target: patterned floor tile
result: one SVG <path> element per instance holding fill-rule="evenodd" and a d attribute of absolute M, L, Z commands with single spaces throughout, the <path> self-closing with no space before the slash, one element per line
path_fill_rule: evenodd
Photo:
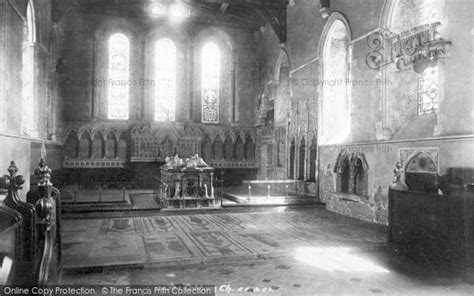
<path fill-rule="evenodd" d="M 100 266 L 119 265 L 142 264 L 146 262 L 146 254 L 142 238 L 137 236 L 125 236 L 120 238 L 112 237 L 103 237 L 99 240 L 93 242 L 89 253 L 86 259 L 87 263 L 87 266 Z"/>
<path fill-rule="evenodd" d="M 189 238 L 196 246 L 204 257 L 208 258 L 213 257 L 223 257 L 221 258 L 230 257 L 247 255 L 251 255 L 254 253 L 238 241 L 238 238 L 232 236 L 221 231 L 211 231 L 207 232 L 202 232 L 186 233 Z"/>
<path fill-rule="evenodd" d="M 222 260 L 249 257 L 253 258 L 262 255 L 282 254 L 290 252 L 296 248 L 310 245 L 320 247 L 326 247 L 365 243 L 385 243 L 385 234 L 365 228 L 358 224 L 338 224 L 338 215 L 324 211 L 316 212 L 303 210 L 289 212 L 225 213 L 141 217 L 89 220 L 70 220 L 63 224 L 63 233 L 65 254 L 72 265 L 79 264 L 89 266 L 134 264 L 138 262 L 155 263 L 189 260 Z M 78 259 L 79 255 L 87 259 Z M 319 213 L 322 218 L 318 218 Z"/>
<path fill-rule="evenodd" d="M 160 236 L 146 237 L 144 238 L 145 242 L 145 246 L 147 254 L 147 262 L 152 263 L 158 262 L 175 261 L 183 260 L 187 259 L 200 258 L 198 252 L 195 248 L 191 243 L 187 241 L 183 234 L 165 234 Z"/>

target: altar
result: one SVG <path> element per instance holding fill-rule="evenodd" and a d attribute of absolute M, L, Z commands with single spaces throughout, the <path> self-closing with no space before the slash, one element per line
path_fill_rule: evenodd
<path fill-rule="evenodd" d="M 174 158 L 166 158 L 166 164 L 161 167 L 161 178 L 164 188 L 160 193 L 160 201 L 164 208 L 212 208 L 218 205 L 214 192 L 214 169 L 208 165 L 197 155 L 185 160 L 181 159 L 176 155 Z"/>

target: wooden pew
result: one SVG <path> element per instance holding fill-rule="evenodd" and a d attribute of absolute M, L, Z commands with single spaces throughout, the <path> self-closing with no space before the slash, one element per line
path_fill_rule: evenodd
<path fill-rule="evenodd" d="M 4 253 L 6 257 L 13 256 L 13 271 L 9 276 L 9 283 L 14 284 L 41 285 L 54 284 L 58 282 L 61 266 L 60 237 L 60 210 L 58 204 L 60 204 L 60 195 L 58 190 L 52 187 L 50 180 L 51 172 L 42 158 L 38 169 L 34 172 L 39 176 L 39 184 L 28 193 L 27 202 L 22 202 L 18 196 L 18 192 L 22 187 L 24 179 L 21 175 L 17 175 L 18 171 L 13 161 L 8 169 L 9 174 L 0 179 L 0 187 L 7 189 L 7 195 L 0 210 L 0 215 L 16 217 L 16 221 L 12 218 L 8 221 L 16 225 L 14 249 L 17 249 L 12 256 L 8 247 L 0 248 L 0 254 Z M 11 234 L 0 232 L 0 241 L 11 239 Z"/>

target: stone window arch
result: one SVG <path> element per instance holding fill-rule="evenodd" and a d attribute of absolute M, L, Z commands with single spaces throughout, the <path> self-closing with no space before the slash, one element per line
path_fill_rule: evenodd
<path fill-rule="evenodd" d="M 323 144 L 336 144 L 346 142 L 349 138 L 351 130 L 351 123 L 350 119 L 351 109 L 351 91 L 350 87 L 351 83 L 347 83 L 351 78 L 351 33 L 349 25 L 346 19 L 341 13 L 334 12 L 326 24 L 321 38 L 319 50 L 320 60 L 320 75 L 323 83 L 320 84 L 319 101 L 319 109 L 320 115 L 319 123 L 320 131 L 318 141 Z"/>
<path fill-rule="evenodd" d="M 273 119 L 274 123 L 280 126 L 285 123 L 287 118 L 288 112 L 288 103 L 291 99 L 292 92 L 291 89 L 291 65 L 290 61 L 289 56 L 286 50 L 282 48 L 275 67 L 274 78 L 274 83 L 275 85 L 273 94 L 269 96 L 269 100 L 273 102 Z"/>
<path fill-rule="evenodd" d="M 199 95 L 194 98 L 192 104 L 192 115 L 193 121 L 208 124 L 227 124 L 237 121 L 239 116 L 239 111 L 237 107 L 239 105 L 238 98 L 235 94 L 235 77 L 236 67 L 234 49 L 232 38 L 225 32 L 216 28 L 209 28 L 198 33 L 193 43 L 193 47 L 195 48 L 193 60 L 193 73 L 195 90 Z"/>
<path fill-rule="evenodd" d="M 67 159 L 77 159 L 79 154 L 79 148 L 80 146 L 78 137 L 76 133 L 77 132 L 72 131 L 70 132 L 69 132 L 64 143 L 65 157 Z"/>

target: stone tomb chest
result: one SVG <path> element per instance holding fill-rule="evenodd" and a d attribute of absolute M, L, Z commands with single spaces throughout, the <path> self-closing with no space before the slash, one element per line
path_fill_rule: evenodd
<path fill-rule="evenodd" d="M 214 169 L 206 164 L 202 159 L 196 155 L 184 161 L 176 156 L 173 158 L 167 158 L 166 164 L 161 167 L 161 177 L 165 190 L 161 190 L 160 197 L 161 201 L 164 206 L 170 208 L 207 208 L 217 206 L 217 200 L 214 194 Z"/>

